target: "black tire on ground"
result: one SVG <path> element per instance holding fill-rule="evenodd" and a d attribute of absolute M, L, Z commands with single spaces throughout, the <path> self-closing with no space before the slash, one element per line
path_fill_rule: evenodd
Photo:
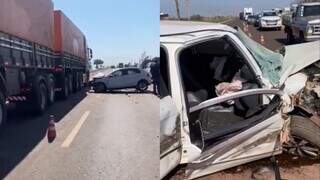
<path fill-rule="evenodd" d="M 104 83 L 98 82 L 100 83 L 96 83 L 93 85 L 93 89 L 95 93 L 104 93 L 108 90 L 107 89 Z"/>
<path fill-rule="evenodd" d="M 38 114 L 43 114 L 47 107 L 48 101 L 47 101 L 48 99 L 47 88 L 44 82 L 42 81 L 41 81 L 36 84 L 35 84 L 34 88 L 34 92 L 33 97 L 31 101 L 33 104 L 33 111 Z"/>
<path fill-rule="evenodd" d="M 305 38 L 303 33 L 302 30 L 299 34 L 299 43 L 304 43 L 305 42 Z"/>
<path fill-rule="evenodd" d="M 136 88 L 138 90 L 142 92 L 145 92 L 148 88 L 148 82 L 145 80 L 140 80 L 137 85 Z"/>
<path fill-rule="evenodd" d="M 69 94 L 70 94 L 75 92 L 74 87 L 74 83 L 73 78 L 71 74 L 70 73 L 68 77 L 69 81 Z"/>
<path fill-rule="evenodd" d="M 76 77 L 77 91 L 80 91 L 81 89 L 81 84 L 80 73 L 77 73 Z"/>
<path fill-rule="evenodd" d="M 55 83 L 53 77 L 49 77 L 48 82 L 48 87 L 47 85 L 48 89 L 48 105 L 50 105 L 54 104 L 55 100 L 55 88 L 54 90 L 55 86 Z"/>
<path fill-rule="evenodd" d="M 65 77 L 64 84 L 63 89 L 62 87 L 61 95 L 63 99 L 67 99 L 69 95 L 69 81 L 68 77 Z"/>
<path fill-rule="evenodd" d="M 5 97 L 2 91 L 0 91 L 0 129 L 5 125 L 7 116 L 7 111 L 5 103 Z"/>
<path fill-rule="evenodd" d="M 287 40 L 288 44 L 292 44 L 294 41 L 294 37 L 292 33 L 293 32 L 287 32 Z"/>
<path fill-rule="evenodd" d="M 315 146 L 319 149 L 320 149 L 320 127 L 318 126 L 313 122 L 309 119 L 301 116 L 292 116 L 291 121 L 290 127 L 291 129 L 291 135 L 294 136 L 301 138 L 307 141 Z"/>

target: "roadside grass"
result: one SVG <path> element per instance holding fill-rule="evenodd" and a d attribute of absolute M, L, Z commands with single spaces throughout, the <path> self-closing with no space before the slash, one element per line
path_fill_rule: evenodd
<path fill-rule="evenodd" d="M 198 15 L 194 15 L 190 17 L 190 21 L 203 22 L 219 23 L 223 23 L 227 21 L 231 20 L 235 18 L 234 16 L 221 16 L 207 17 Z M 186 21 L 189 19 L 185 18 L 181 18 L 180 20 L 182 21 Z M 177 18 L 170 18 L 170 20 L 178 20 Z"/>
<path fill-rule="evenodd" d="M 192 22 L 193 21 L 207 22 L 218 23 L 222 23 L 233 19 L 236 17 L 230 16 L 221 16 L 209 17 L 205 17 L 199 16 L 201 17 L 191 17 Z"/>

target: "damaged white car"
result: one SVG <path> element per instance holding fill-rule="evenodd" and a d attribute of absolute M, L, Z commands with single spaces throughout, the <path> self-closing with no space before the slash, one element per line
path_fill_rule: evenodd
<path fill-rule="evenodd" d="M 268 50 L 248 37 L 239 29 L 219 24 L 214 24 L 190 22 L 162 21 L 160 38 L 161 86 L 160 116 L 161 120 L 160 169 L 162 179 L 179 164 L 186 164 L 186 177 L 192 179 L 242 164 L 282 153 L 284 150 L 294 155 L 316 158 L 320 158 L 320 62 L 320 41 L 284 47 L 279 53 Z"/>

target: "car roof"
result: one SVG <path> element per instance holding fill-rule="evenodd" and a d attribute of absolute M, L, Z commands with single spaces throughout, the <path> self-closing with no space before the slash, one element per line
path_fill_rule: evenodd
<path fill-rule="evenodd" d="M 268 12 L 277 12 L 274 10 L 264 10 L 262 11 L 263 13 Z"/>
<path fill-rule="evenodd" d="M 306 3 L 303 3 L 300 5 L 307 6 L 320 5 L 320 2 L 310 2 Z"/>
<path fill-rule="evenodd" d="M 236 33 L 237 31 L 231 27 L 227 25 L 215 23 L 202 22 L 186 21 L 172 21 L 167 20 L 163 21 L 160 21 L 160 36 L 163 37 L 170 37 L 173 41 L 178 42 L 184 42 L 207 34 L 211 34 L 217 32 L 227 32 Z"/>

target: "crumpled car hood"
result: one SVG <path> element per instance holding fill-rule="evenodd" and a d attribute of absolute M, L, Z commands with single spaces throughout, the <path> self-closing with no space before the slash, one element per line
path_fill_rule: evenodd
<path fill-rule="evenodd" d="M 285 46 L 285 55 L 283 59 L 283 63 L 281 75 L 282 76 L 288 75 L 289 76 L 294 74 L 298 72 L 308 66 L 320 60 L 320 41 L 317 41 L 313 42 L 305 43 L 294 45 Z M 291 66 L 292 68 L 288 74 L 284 74 L 286 70 L 290 68 Z"/>

